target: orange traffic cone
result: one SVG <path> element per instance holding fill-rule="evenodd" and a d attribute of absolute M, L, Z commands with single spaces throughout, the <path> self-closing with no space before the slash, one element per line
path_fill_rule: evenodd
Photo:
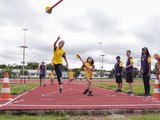
<path fill-rule="evenodd" d="M 0 100 L 11 100 L 10 90 L 9 79 L 8 74 L 6 71 L 4 74 L 4 78 L 3 82 L 2 89 L 0 97 Z"/>
<path fill-rule="evenodd" d="M 157 75 L 154 86 L 154 92 L 152 98 L 152 100 L 158 100 L 159 102 L 160 98 L 160 83 L 159 76 Z"/>

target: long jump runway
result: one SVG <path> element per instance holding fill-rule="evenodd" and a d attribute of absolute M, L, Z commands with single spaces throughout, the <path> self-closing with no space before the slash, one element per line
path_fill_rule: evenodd
<path fill-rule="evenodd" d="M 93 87 L 92 88 L 94 95 L 95 96 L 91 96 L 83 95 L 83 91 L 87 88 L 85 83 L 75 82 L 73 86 L 70 86 L 66 83 L 64 83 L 64 91 L 61 93 L 59 93 L 59 87 L 57 83 L 54 85 L 47 84 L 46 87 L 40 86 L 36 88 L 29 92 L 23 94 L 6 103 L 0 105 L 0 109 L 1 111 L 14 110 L 102 110 L 107 109 L 105 110 L 112 109 L 118 109 L 116 110 L 122 109 L 126 110 L 131 109 L 160 109 L 160 102 L 156 101 L 152 101 L 151 98 L 138 97 L 134 96 L 128 96 L 127 94 L 121 93 L 116 93 L 116 92 L 104 89 Z"/>

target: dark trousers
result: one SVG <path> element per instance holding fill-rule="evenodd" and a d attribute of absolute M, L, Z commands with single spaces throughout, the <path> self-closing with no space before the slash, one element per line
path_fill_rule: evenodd
<path fill-rule="evenodd" d="M 145 92 L 145 94 L 150 94 L 150 82 L 149 79 L 150 81 L 150 76 L 148 76 L 148 73 L 143 73 L 143 80 Z"/>
<path fill-rule="evenodd" d="M 57 77 L 59 85 L 63 84 L 62 79 L 62 70 L 61 72 L 62 68 L 62 64 L 56 64 L 54 65 L 56 76 L 57 74 Z"/>

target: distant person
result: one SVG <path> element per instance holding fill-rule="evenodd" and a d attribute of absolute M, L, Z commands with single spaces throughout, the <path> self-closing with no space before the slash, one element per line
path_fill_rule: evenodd
<path fill-rule="evenodd" d="M 50 75 L 51 85 L 54 85 L 54 75 L 53 68 L 50 73 Z"/>
<path fill-rule="evenodd" d="M 114 92 L 122 92 L 122 74 L 123 64 L 120 59 L 120 56 L 118 56 L 117 55 L 116 60 L 117 61 L 114 67 L 115 69 L 115 74 L 116 82 L 118 86 L 118 89 Z"/>
<path fill-rule="evenodd" d="M 126 63 L 126 67 L 124 68 L 126 71 L 126 81 L 129 85 L 130 92 L 129 90 L 128 94 L 130 95 L 134 95 L 133 90 L 133 58 L 131 56 L 131 51 L 129 50 L 126 51 L 126 55 L 128 58 Z"/>
<path fill-rule="evenodd" d="M 59 90 L 61 94 L 63 90 L 64 90 L 62 84 L 63 84 L 62 77 L 62 71 L 63 61 L 62 59 L 63 57 L 66 63 L 66 66 L 64 67 L 68 67 L 68 63 L 66 58 L 66 54 L 62 48 L 63 48 L 65 43 L 62 39 L 58 44 L 58 46 L 56 45 L 59 40 L 60 40 L 60 36 L 58 36 L 56 41 L 55 41 L 53 46 L 54 50 L 54 55 L 52 60 L 52 64 L 54 65 L 56 75 L 57 75 L 58 82 L 60 86 L 60 89 Z"/>
<path fill-rule="evenodd" d="M 69 85 L 73 85 L 74 76 L 74 72 L 70 69 L 69 68 L 68 75 L 68 83 Z"/>
<path fill-rule="evenodd" d="M 145 91 L 144 96 L 149 96 L 150 94 L 150 82 L 151 68 L 151 59 L 149 51 L 147 47 L 143 47 L 145 48 L 142 48 L 141 61 L 141 69 L 140 70 L 143 76 L 144 90 Z"/>
<path fill-rule="evenodd" d="M 85 77 L 88 83 L 87 89 L 82 93 L 85 94 L 88 93 L 88 96 L 93 96 L 93 94 L 91 89 L 91 81 L 93 76 L 93 73 L 92 73 L 93 70 L 95 66 L 94 66 L 94 60 L 90 57 L 87 58 L 87 61 L 85 62 L 85 65 L 82 66 L 82 68 L 85 68 Z M 91 72 L 91 73 L 86 69 L 89 68 Z M 86 68 L 85 65 L 88 67 Z M 91 73 L 92 73 L 92 74 Z"/>
<path fill-rule="evenodd" d="M 46 66 L 44 62 L 42 62 L 41 65 L 40 64 L 38 71 L 39 69 L 39 73 L 40 83 L 40 87 L 43 83 L 44 88 L 46 86 L 45 83 L 44 78 L 45 80 L 46 70 Z"/>

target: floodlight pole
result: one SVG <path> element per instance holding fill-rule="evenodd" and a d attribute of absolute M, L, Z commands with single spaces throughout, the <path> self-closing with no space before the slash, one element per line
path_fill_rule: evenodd
<path fill-rule="evenodd" d="M 101 60 L 102 48 L 102 42 L 97 43 L 99 44 L 100 48 L 98 49 L 100 49 L 99 56 L 100 60 L 99 58 L 99 74 L 101 77 Z"/>
<path fill-rule="evenodd" d="M 23 28 L 25 29 L 21 29 L 24 30 L 24 44 L 21 46 L 19 47 L 23 48 L 23 58 L 22 65 L 23 63 L 22 73 L 21 84 L 23 79 L 25 84 L 24 76 L 24 72 L 25 58 L 25 49 L 29 47 L 27 46 L 26 45 L 26 31 L 29 29 Z"/>
<path fill-rule="evenodd" d="M 103 76 L 103 67 L 104 59 L 103 59 L 105 55 L 103 54 L 101 55 L 102 59 L 102 67 L 101 65 L 102 70 L 101 79 Z"/>

